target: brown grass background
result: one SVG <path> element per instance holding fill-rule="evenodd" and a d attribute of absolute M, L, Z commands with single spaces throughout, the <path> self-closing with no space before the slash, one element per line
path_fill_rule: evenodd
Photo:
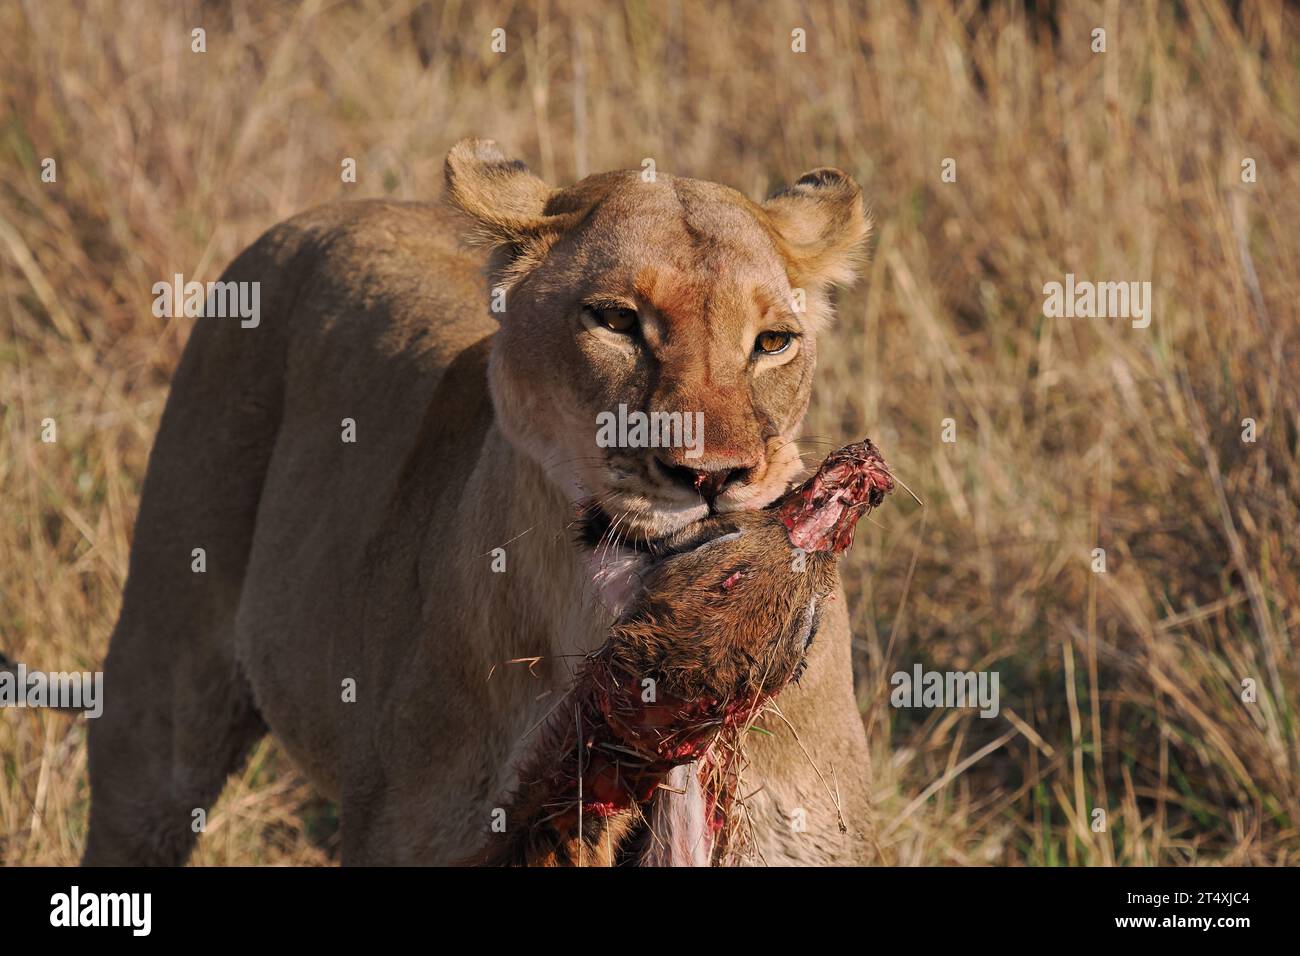
<path fill-rule="evenodd" d="M 862 182 L 878 222 L 871 262 L 828 335 L 809 433 L 831 443 L 871 434 L 925 507 L 899 494 L 866 525 L 849 571 L 862 707 L 874 750 L 883 846 L 898 864 L 1288 864 L 1300 853 L 1298 622 L 1300 206 L 1297 15 L 1278 4 L 1205 2 L 950 3 L 414 2 L 193 3 L 17 0 L 0 9 L 0 649 L 35 668 L 97 670 L 119 606 L 141 478 L 169 379 L 191 323 L 151 316 L 151 284 L 177 273 L 207 281 L 266 227 L 315 203 L 352 196 L 435 197 L 447 146 L 463 135 L 493 136 L 553 183 L 653 157 L 661 170 L 725 182 L 757 198 L 816 164 L 839 165 Z M 83 718 L 12 709 L 0 713 L 0 862 L 71 865 L 83 846 L 88 798 Z M 328 863 L 337 853 L 335 814 L 266 741 L 211 814 L 195 863 Z M 1001 716 L 888 707 L 888 674 L 919 661 L 930 667 L 1000 671 Z M 1151 328 L 1134 331 L 1124 320 L 1044 320 L 1041 287 L 1069 272 L 1093 280 L 1151 280 L 1156 303 Z M 492 28 L 508 30 L 508 53 L 489 53 Z M 357 159 L 359 183 L 340 183 L 342 158 Z M 1091 573 L 1090 550 L 1107 549 L 1108 573 Z M 1107 52 L 1089 51 L 1092 27 L 1107 29 Z M 207 53 L 189 51 L 193 27 L 207 29 Z M 940 182 L 942 158 L 957 159 L 958 182 Z M 790 52 L 792 28 L 807 30 L 807 54 Z M 45 156 L 58 160 L 57 184 L 38 177 Z M 58 422 L 57 444 L 39 441 L 45 417 Z M 1258 702 L 1240 701 L 1241 679 L 1257 681 Z M 1241 183 L 1242 158 L 1256 160 L 1258 182 Z M 941 420 L 956 420 L 957 443 L 940 442 Z M 1258 442 L 1241 442 L 1244 417 L 1258 421 Z M 1093 808 L 1107 811 L 1106 832 L 1091 830 Z"/>

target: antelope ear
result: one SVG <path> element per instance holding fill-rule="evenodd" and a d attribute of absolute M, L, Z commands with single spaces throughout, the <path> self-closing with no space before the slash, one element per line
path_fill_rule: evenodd
<path fill-rule="evenodd" d="M 821 167 L 804 174 L 791 186 L 775 192 L 763 206 L 781 239 L 795 285 L 823 289 L 831 285 L 852 282 L 864 257 L 864 247 L 871 228 L 871 221 L 863 205 L 861 189 L 851 177 L 838 169 Z"/>
<path fill-rule="evenodd" d="M 448 200 L 476 222 L 479 228 L 475 238 L 496 247 L 490 270 L 507 284 L 519 277 L 542 258 L 558 236 L 570 223 L 570 217 L 546 214 L 546 205 L 555 191 L 531 172 L 523 161 L 508 159 L 493 140 L 463 139 L 454 145 L 446 158 L 445 173 Z"/>

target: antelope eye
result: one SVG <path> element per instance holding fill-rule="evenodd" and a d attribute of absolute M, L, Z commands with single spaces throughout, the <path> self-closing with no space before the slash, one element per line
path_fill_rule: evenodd
<path fill-rule="evenodd" d="M 759 354 L 773 355 L 782 353 L 788 348 L 794 336 L 788 332 L 766 331 L 759 334 L 755 341 L 754 351 Z"/>
<path fill-rule="evenodd" d="M 622 334 L 631 334 L 637 331 L 638 325 L 638 319 L 636 311 L 626 308 L 602 308 L 589 306 L 587 310 L 592 319 L 600 326 L 610 331 Z"/>

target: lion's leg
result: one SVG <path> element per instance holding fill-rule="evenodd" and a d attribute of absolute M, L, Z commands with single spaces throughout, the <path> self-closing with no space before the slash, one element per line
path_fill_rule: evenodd
<path fill-rule="evenodd" d="M 282 347 L 271 321 L 247 330 L 235 319 L 200 318 L 176 374 L 146 475 L 121 613 L 105 663 L 103 712 L 89 727 L 90 822 L 84 864 L 178 864 L 184 862 L 196 838 L 196 814 L 218 797 L 225 779 L 265 730 L 235 656 L 235 617 L 252 542 L 259 500 L 281 413 Z M 248 280 L 249 260 L 241 256 L 227 273 L 227 280 Z M 262 301 L 275 310 L 281 297 L 265 294 Z"/>
<path fill-rule="evenodd" d="M 227 776 L 241 764 L 249 748 L 265 731 L 248 691 L 229 656 L 210 646 L 178 648 L 182 640 L 151 640 L 147 631 L 124 634 L 119 628 L 105 672 L 105 705 L 103 715 L 91 723 L 89 741 L 92 805 L 84 865 L 178 865 L 185 862 L 197 838 L 199 820 L 219 794 Z"/>
<path fill-rule="evenodd" d="M 113 635 L 105 667 L 102 715 L 89 724 L 89 768 L 92 804 L 84 864 L 183 864 L 196 838 L 195 810 L 206 810 L 264 728 L 235 657 L 234 620 L 252 520 L 240 521 L 235 513 L 201 500 L 207 493 L 221 501 L 230 490 L 212 475 L 201 476 L 204 455 L 164 427 L 150 470 L 151 480 L 165 466 L 185 472 L 167 486 L 174 501 L 162 501 L 146 483 L 121 618 Z"/>

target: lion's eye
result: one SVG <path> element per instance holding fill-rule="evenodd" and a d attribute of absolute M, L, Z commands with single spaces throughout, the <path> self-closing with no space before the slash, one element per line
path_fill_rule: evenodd
<path fill-rule="evenodd" d="M 756 353 L 771 355 L 780 354 L 788 348 L 794 336 L 788 332 L 766 331 L 759 334 L 756 339 L 754 349 Z"/>
<path fill-rule="evenodd" d="M 632 334 L 638 329 L 638 318 L 635 310 L 626 308 L 610 308 L 588 307 L 588 311 L 596 323 L 609 330 L 621 334 Z"/>

